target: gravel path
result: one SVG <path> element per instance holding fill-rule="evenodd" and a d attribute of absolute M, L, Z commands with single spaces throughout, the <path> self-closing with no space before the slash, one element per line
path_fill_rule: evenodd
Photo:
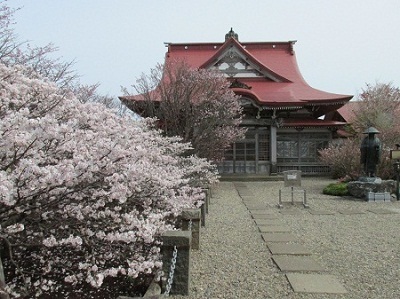
<path fill-rule="evenodd" d="M 285 205 L 283 211 L 294 210 L 296 214 L 282 214 L 276 206 L 278 201 L 278 190 L 283 186 L 283 182 L 243 182 L 252 192 L 259 203 L 264 204 L 277 215 L 282 223 L 287 224 L 304 246 L 312 252 L 312 257 L 330 274 L 334 275 L 348 291 L 346 295 L 328 294 L 294 293 L 285 275 L 273 262 L 269 251 L 250 213 L 231 182 L 221 182 L 213 191 L 213 195 L 206 220 L 206 227 L 201 230 L 201 250 L 192 250 L 192 259 L 190 296 L 170 296 L 170 298 L 202 299 L 209 298 L 290 298 L 302 298 L 306 299 L 323 298 L 337 299 L 360 298 L 400 298 L 400 202 L 382 203 L 370 203 L 323 195 L 321 190 L 333 180 L 314 178 L 303 178 L 303 187 L 307 189 L 307 198 L 311 210 L 333 211 L 334 215 L 312 215 L 300 205 L 295 206 Z M 393 214 L 377 214 L 370 211 L 379 208 L 394 212 Z M 343 211 L 359 211 L 363 214 L 343 214 Z"/>

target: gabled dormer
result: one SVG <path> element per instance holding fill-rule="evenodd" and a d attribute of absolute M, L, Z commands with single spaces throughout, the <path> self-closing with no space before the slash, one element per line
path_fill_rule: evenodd
<path fill-rule="evenodd" d="M 237 47 L 233 46 L 223 52 L 218 58 L 216 62 L 212 65 L 207 68 L 211 69 L 215 69 L 221 71 L 226 77 L 233 78 L 244 78 L 242 77 L 251 78 L 258 78 L 258 77 L 271 79 L 273 82 L 275 78 L 267 72 L 262 72 L 258 66 L 253 63 L 249 62 L 249 58 L 244 55 Z"/>
<path fill-rule="evenodd" d="M 238 35 L 232 30 L 225 35 L 225 42 L 215 54 L 199 68 L 213 69 L 221 71 L 227 78 L 261 78 L 276 82 L 289 82 L 291 81 L 276 73 L 263 64 L 250 53 L 246 49 L 238 40 Z"/>

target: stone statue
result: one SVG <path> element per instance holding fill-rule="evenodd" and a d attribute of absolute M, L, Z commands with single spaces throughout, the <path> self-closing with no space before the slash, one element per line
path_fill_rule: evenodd
<path fill-rule="evenodd" d="M 361 157 L 360 161 L 364 166 L 364 171 L 367 176 L 371 177 L 375 177 L 376 171 L 376 167 L 380 160 L 381 152 L 381 141 L 375 135 L 381 133 L 377 129 L 373 127 L 369 127 L 363 134 L 368 134 L 363 140 L 360 147 Z"/>

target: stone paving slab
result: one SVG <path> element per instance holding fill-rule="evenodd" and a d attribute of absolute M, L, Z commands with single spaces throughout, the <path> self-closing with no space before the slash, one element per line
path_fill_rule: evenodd
<path fill-rule="evenodd" d="M 259 210 L 264 210 L 268 208 L 266 206 L 262 206 L 248 205 L 246 203 L 246 208 L 251 212 L 252 212 L 258 209 Z"/>
<path fill-rule="evenodd" d="M 252 199 L 255 197 L 245 197 L 244 199 L 243 197 L 243 202 L 246 206 L 248 209 L 253 210 L 264 210 L 268 208 L 269 207 L 265 204 L 259 202 L 255 200 Z"/>
<path fill-rule="evenodd" d="M 303 213 L 302 211 L 295 209 L 297 210 L 287 210 L 283 209 L 279 211 L 282 215 L 302 215 Z"/>
<path fill-rule="evenodd" d="M 340 294 L 344 294 L 348 292 L 341 283 L 333 275 L 323 274 L 309 274 L 291 273 L 287 273 L 286 276 L 294 291 L 294 292 L 307 293 L 321 293 Z"/>
<path fill-rule="evenodd" d="M 277 265 L 281 271 L 294 272 L 308 272 L 321 271 L 325 271 L 323 267 L 315 261 L 312 257 L 308 256 L 303 256 L 281 255 L 274 255 L 272 258 Z"/>
<path fill-rule="evenodd" d="M 252 214 L 253 219 L 257 220 L 260 219 L 279 219 L 279 217 L 275 214 L 262 214 L 258 215 L 256 214 Z"/>
<path fill-rule="evenodd" d="M 259 205 L 259 201 L 257 199 L 254 195 L 242 195 L 241 197 L 244 203 L 247 204 L 255 204 Z"/>
<path fill-rule="evenodd" d="M 249 196 L 253 197 L 254 195 L 254 193 L 250 191 L 241 190 L 240 192 L 238 189 L 239 196 L 243 198 L 244 197 L 251 197 Z"/>
<path fill-rule="evenodd" d="M 244 204 L 246 207 L 250 212 L 258 209 L 264 210 L 267 208 L 264 206 L 259 206 L 259 205 L 257 206 L 251 203 L 247 204 L 249 203 L 244 202 Z"/>
<path fill-rule="evenodd" d="M 265 233 L 280 232 L 289 232 L 292 230 L 288 227 L 283 225 L 278 225 L 274 226 L 259 226 L 259 229 L 261 233 Z"/>
<path fill-rule="evenodd" d="M 331 211 L 325 210 L 309 210 L 309 214 L 310 213 L 314 215 L 333 215 L 336 213 Z"/>
<path fill-rule="evenodd" d="M 354 209 L 352 210 L 340 210 L 339 213 L 345 215 L 363 214 L 365 214 L 365 211 L 360 210 L 356 210 Z"/>
<path fill-rule="evenodd" d="M 269 207 L 266 204 L 260 203 L 256 201 L 248 200 L 243 200 L 243 202 L 246 206 L 247 208 L 252 209 L 250 208 L 255 209 L 266 209 Z"/>
<path fill-rule="evenodd" d="M 284 243 L 268 242 L 267 245 L 269 249 L 273 255 L 311 255 L 311 253 L 307 248 L 300 244 L 292 243 Z"/>
<path fill-rule="evenodd" d="M 262 238 L 263 238 L 265 242 L 293 242 L 298 241 L 298 238 L 294 235 L 290 233 L 284 232 L 275 232 L 273 233 L 262 233 Z"/>
<path fill-rule="evenodd" d="M 281 220 L 277 218 L 273 219 L 255 219 L 255 223 L 259 226 L 278 226 L 283 225 Z"/>
<path fill-rule="evenodd" d="M 247 184 L 242 182 L 235 182 L 234 185 L 236 188 L 241 187 L 246 187 L 247 189 Z"/>
<path fill-rule="evenodd" d="M 397 214 L 399 213 L 393 210 L 378 208 L 371 208 L 373 209 L 369 209 L 367 210 L 375 214 Z"/>
<path fill-rule="evenodd" d="M 275 213 L 269 209 L 249 209 L 252 214 L 255 215 L 272 215 Z"/>
<path fill-rule="evenodd" d="M 235 188 L 237 191 L 242 190 L 251 190 L 245 185 L 235 185 Z"/>
<path fill-rule="evenodd" d="M 247 187 L 248 186 L 243 185 L 245 186 L 240 185 L 242 186 L 235 186 L 236 190 L 240 191 L 243 190 L 249 191 L 252 190 Z"/>

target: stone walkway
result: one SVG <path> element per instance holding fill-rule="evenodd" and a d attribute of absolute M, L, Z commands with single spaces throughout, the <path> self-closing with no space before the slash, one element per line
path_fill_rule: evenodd
<path fill-rule="evenodd" d="M 332 275 L 325 269 L 319 265 L 317 261 L 313 258 L 312 254 L 301 242 L 296 236 L 292 234 L 290 228 L 283 224 L 280 218 L 287 213 L 294 214 L 298 210 L 288 211 L 283 210 L 279 213 L 271 211 L 271 209 L 257 199 L 247 187 L 245 183 L 236 182 L 234 185 L 239 194 L 255 222 L 267 246 L 272 254 L 272 259 L 280 270 L 285 273 L 290 284 L 295 292 L 304 293 L 321 293 L 344 294 L 347 292 L 343 285 Z M 330 211 L 309 211 L 321 214 L 330 214 Z"/>
<path fill-rule="evenodd" d="M 307 202 L 310 208 L 304 208 L 302 204 L 302 194 L 295 198 L 295 205 L 290 204 L 290 194 L 282 192 L 283 208 L 278 208 L 279 189 L 283 187 L 283 182 L 252 182 L 223 182 L 215 187 L 205 225 L 202 229 L 200 250 L 191 250 L 190 296 L 171 296 L 175 299 L 214 299 L 218 298 L 231 299 L 243 298 L 270 299 L 284 298 L 293 299 L 355 299 L 400 298 L 398 283 L 400 279 L 400 253 L 399 249 L 400 231 L 400 201 L 378 203 L 355 200 L 351 198 L 336 197 L 322 194 L 322 188 L 335 181 L 325 178 L 305 178 L 301 184 L 307 191 Z"/>

